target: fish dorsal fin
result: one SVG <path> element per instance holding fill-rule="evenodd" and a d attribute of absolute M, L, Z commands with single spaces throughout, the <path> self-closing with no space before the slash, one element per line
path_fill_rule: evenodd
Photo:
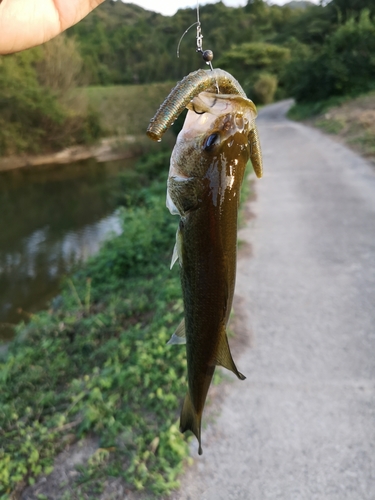
<path fill-rule="evenodd" d="M 231 371 L 240 379 L 243 380 L 246 378 L 243 374 L 238 371 L 236 366 L 233 360 L 230 350 L 226 333 L 225 334 L 225 330 L 220 337 L 220 341 L 217 352 L 215 358 L 215 364 L 222 366 Z"/>
<path fill-rule="evenodd" d="M 185 323 L 185 319 L 182 319 L 182 320 L 176 330 L 171 337 L 167 344 L 173 345 L 176 344 L 185 344 L 186 342 Z"/>

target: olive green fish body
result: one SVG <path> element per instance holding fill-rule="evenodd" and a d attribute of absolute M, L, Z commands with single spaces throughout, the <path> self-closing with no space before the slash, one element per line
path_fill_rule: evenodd
<path fill-rule="evenodd" d="M 229 352 L 226 334 L 226 329 L 232 305 L 235 280 L 236 258 L 237 199 L 226 199 L 219 205 L 215 207 L 209 199 L 209 195 L 206 190 L 207 202 L 181 219 L 179 227 L 179 237 L 182 241 L 181 250 L 181 257 L 183 264 L 180 270 L 185 310 L 185 326 L 189 393 L 187 399 L 193 408 L 182 410 L 181 427 L 182 432 L 188 429 L 194 431 L 200 443 L 200 424 L 207 393 L 216 365 L 228 364 L 227 359 Z M 234 364 L 231 360 L 229 368 L 233 369 Z"/>
<path fill-rule="evenodd" d="M 234 372 L 241 380 L 245 377 L 238 372 L 231 356 L 227 339 L 226 330 L 233 299 L 236 269 L 237 219 L 240 193 L 245 167 L 250 155 L 249 133 L 251 129 L 255 111 L 253 103 L 242 96 L 217 95 L 202 93 L 193 100 L 184 125 L 172 154 L 168 189 L 167 204 L 172 213 L 179 214 L 181 218 L 177 234 L 176 253 L 179 259 L 185 312 L 185 327 L 188 373 L 188 391 L 181 414 L 181 431 L 192 430 L 199 442 L 199 453 L 201 453 L 201 420 L 208 389 L 216 366 L 221 365 Z"/>

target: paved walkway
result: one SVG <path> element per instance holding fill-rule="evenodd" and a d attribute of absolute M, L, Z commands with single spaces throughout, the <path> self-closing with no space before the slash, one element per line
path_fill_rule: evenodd
<path fill-rule="evenodd" d="M 234 378 L 219 388 L 225 394 L 218 406 L 221 414 L 203 430 L 203 457 L 198 456 L 193 442 L 196 463 L 186 474 L 180 491 L 174 498 L 181 500 L 375 500 L 375 169 L 353 152 L 317 131 L 283 118 L 289 103 L 283 102 L 265 108 L 258 119 L 264 158 L 265 177 L 255 182 L 256 199 L 250 203 L 254 215 L 239 235 L 251 248 L 239 261 L 236 293 L 245 316 L 246 329 L 251 341 L 241 355 L 234 355 L 238 369 L 248 377 L 243 383 Z"/>

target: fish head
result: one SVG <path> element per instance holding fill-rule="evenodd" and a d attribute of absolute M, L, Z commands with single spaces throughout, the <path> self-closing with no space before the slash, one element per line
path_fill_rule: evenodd
<path fill-rule="evenodd" d="M 250 156 L 250 134 L 255 126 L 256 108 L 252 101 L 239 95 L 214 94 L 209 92 L 202 92 L 191 101 L 188 106 L 188 112 L 182 129 L 177 139 L 175 147 L 172 153 L 169 175 L 169 179 L 180 182 L 181 186 L 190 179 L 200 179 L 205 186 L 210 190 L 215 206 L 229 190 L 238 192 L 242 182 L 245 168 Z M 171 203 L 166 202 L 172 213 L 178 213 L 173 208 Z"/>
<path fill-rule="evenodd" d="M 172 154 L 170 174 L 174 174 L 189 177 L 194 176 L 203 178 L 208 165 L 218 158 L 226 158 L 228 162 L 237 159 L 247 162 L 250 152 L 249 135 L 254 126 L 254 121 L 257 114 L 255 106 L 252 101 L 238 95 L 215 94 L 207 92 L 202 92 L 191 101 L 188 106 L 188 112 L 182 129 L 177 139 L 175 148 Z"/>

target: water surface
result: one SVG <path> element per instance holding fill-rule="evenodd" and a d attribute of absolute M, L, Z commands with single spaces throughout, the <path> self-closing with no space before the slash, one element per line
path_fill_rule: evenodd
<path fill-rule="evenodd" d="M 120 181 L 120 174 L 131 170 L 135 159 L 103 163 L 98 163 L 93 159 L 66 165 L 57 165 L 19 169 L 14 171 L 0 173 L 0 340 L 10 338 L 14 331 L 9 325 L 27 318 L 29 314 L 45 307 L 50 299 L 58 293 L 60 279 L 72 270 L 76 264 L 83 261 L 90 255 L 98 251 L 101 243 L 112 232 L 119 233 L 121 229 L 116 213 L 124 183 Z"/>

